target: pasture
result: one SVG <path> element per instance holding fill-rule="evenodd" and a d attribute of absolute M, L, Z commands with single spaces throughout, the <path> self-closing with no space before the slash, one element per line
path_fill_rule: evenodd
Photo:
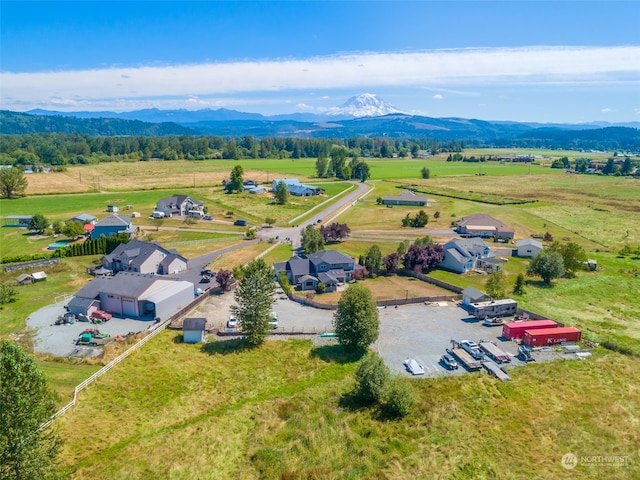
<path fill-rule="evenodd" d="M 214 341 L 203 346 L 181 344 L 179 333 L 166 331 L 80 395 L 79 404 L 58 420 L 59 431 L 66 440 L 61 458 L 69 477 L 98 479 L 143 477 L 208 478 L 214 471 L 216 479 L 247 478 L 314 478 L 333 479 L 356 478 L 433 478 L 433 471 L 446 478 L 482 478 L 489 472 L 496 479 L 524 478 L 538 471 L 545 478 L 556 478 L 566 473 L 559 460 L 567 452 L 629 456 L 630 465 L 607 469 L 607 479 L 634 479 L 640 438 L 637 425 L 640 402 L 640 385 L 640 359 L 600 351 L 587 361 L 563 361 L 530 365 L 511 371 L 512 382 L 503 383 L 483 374 L 412 380 L 418 402 L 403 421 L 387 421 L 376 408 L 364 408 L 350 396 L 357 357 L 349 356 L 336 346 L 317 347 L 305 340 L 271 341 L 256 349 L 247 349 L 238 341 Z M 579 465 L 574 474 L 587 479 L 602 479 L 602 469 Z"/>

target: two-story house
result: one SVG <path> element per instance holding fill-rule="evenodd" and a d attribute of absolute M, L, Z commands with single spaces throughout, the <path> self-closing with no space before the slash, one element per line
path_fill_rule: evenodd
<path fill-rule="evenodd" d="M 197 200 L 193 199 L 186 195 L 180 195 L 176 194 L 171 197 L 163 198 L 158 201 L 155 210 L 164 213 L 166 217 L 177 216 L 187 216 L 189 211 L 198 211 L 202 212 L 204 207 L 203 203 Z"/>
<path fill-rule="evenodd" d="M 163 275 L 179 273 L 186 270 L 188 261 L 174 250 L 168 251 L 156 243 L 133 240 L 128 243 L 118 245 L 111 254 L 105 255 L 102 259 L 102 263 L 103 267 L 114 272 L 126 271 L 147 274 L 156 274 Z"/>
<path fill-rule="evenodd" d="M 458 273 L 465 273 L 475 268 L 478 260 L 485 259 L 492 256 L 491 250 L 488 244 L 479 238 L 468 238 L 466 239 L 455 239 L 448 242 L 443 246 L 444 254 L 444 260 L 438 265 L 442 268 Z"/>
<path fill-rule="evenodd" d="M 285 272 L 291 284 L 298 287 L 302 290 L 315 290 L 317 286 L 320 282 L 326 285 L 326 292 L 336 291 L 338 285 L 352 280 L 354 272 L 363 269 L 354 259 L 342 253 L 331 250 L 325 250 L 310 255 L 306 258 L 295 256 L 291 258 L 287 261 L 275 264 L 274 267 L 277 275 L 281 272 Z"/>

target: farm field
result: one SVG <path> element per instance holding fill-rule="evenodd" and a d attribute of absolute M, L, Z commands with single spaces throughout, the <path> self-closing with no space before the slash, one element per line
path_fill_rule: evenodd
<path fill-rule="evenodd" d="M 580 455 L 628 455 L 630 465 L 607 469 L 607 479 L 635 479 L 640 430 L 636 428 L 640 406 L 640 359 L 599 351 L 590 360 L 534 364 L 509 372 L 514 381 L 502 383 L 480 374 L 413 380 L 418 402 L 404 421 L 385 421 L 375 408 L 362 408 L 350 397 L 356 361 L 336 346 L 315 347 L 307 340 L 270 341 L 258 349 L 244 349 L 237 341 L 213 342 L 203 346 L 182 344 L 175 332 L 166 331 L 79 396 L 79 404 L 58 420 L 60 432 L 66 440 L 61 458 L 69 477 L 98 479 L 143 477 L 204 478 L 216 471 L 216 478 L 314 478 L 333 479 L 356 478 L 431 478 L 434 471 L 444 478 L 481 478 L 488 472 L 496 479 L 524 478 L 537 471 L 541 478 L 556 478 L 566 474 L 559 460 L 567 451 Z M 589 479 L 602 479 L 602 469 L 579 465 L 573 474 Z M 121 428 L 125 418 L 129 429 Z"/>

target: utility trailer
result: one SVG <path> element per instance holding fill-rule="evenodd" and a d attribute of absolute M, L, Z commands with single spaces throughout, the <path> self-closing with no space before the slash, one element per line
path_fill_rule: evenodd
<path fill-rule="evenodd" d="M 491 317 L 505 317 L 515 315 L 517 312 L 517 301 L 510 299 L 502 299 L 493 301 L 473 303 L 471 305 L 471 314 L 475 317 L 480 320 Z"/>
<path fill-rule="evenodd" d="M 511 377 L 498 366 L 498 365 L 491 361 L 484 361 L 483 364 L 484 368 L 491 374 L 492 374 L 502 381 L 510 381 Z"/>
<path fill-rule="evenodd" d="M 482 368 L 482 362 L 473 358 L 467 351 L 459 347 L 457 347 L 450 349 L 446 349 L 446 352 L 451 355 L 452 355 L 460 361 L 460 363 L 470 370 L 478 370 Z"/>
<path fill-rule="evenodd" d="M 479 345 L 482 350 L 490 357 L 495 361 L 499 363 L 503 363 L 512 361 L 510 355 L 505 352 L 498 347 L 495 343 L 491 342 L 480 342 Z"/>

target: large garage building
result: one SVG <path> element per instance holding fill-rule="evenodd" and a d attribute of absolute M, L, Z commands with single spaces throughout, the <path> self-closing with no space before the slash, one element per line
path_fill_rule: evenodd
<path fill-rule="evenodd" d="M 68 305 L 70 313 L 90 315 L 94 309 L 102 309 L 116 316 L 139 318 L 158 318 L 162 320 L 166 319 L 193 301 L 194 297 L 194 286 L 191 282 L 175 280 L 154 275 L 121 272 L 112 277 L 96 278 L 78 292 Z"/>

